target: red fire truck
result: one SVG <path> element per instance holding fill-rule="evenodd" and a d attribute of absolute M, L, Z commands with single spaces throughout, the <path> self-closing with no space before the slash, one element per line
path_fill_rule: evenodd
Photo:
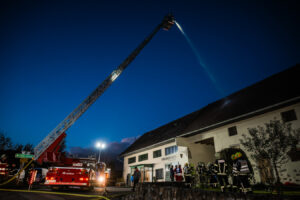
<path fill-rule="evenodd" d="M 0 176 L 3 177 L 7 177 L 8 175 L 8 164 L 6 163 L 0 163 Z"/>
<path fill-rule="evenodd" d="M 84 158 L 74 159 L 70 158 L 66 158 L 64 162 L 64 166 L 60 166 L 50 167 L 48 172 L 46 176 L 45 185 L 51 186 L 51 188 L 56 190 L 66 188 L 77 188 L 89 190 L 94 188 L 94 186 L 100 186 L 104 187 L 106 184 L 109 177 L 108 170 L 107 172 L 105 163 L 96 163 L 95 159 Z M 70 161 L 72 163 L 70 166 Z"/>

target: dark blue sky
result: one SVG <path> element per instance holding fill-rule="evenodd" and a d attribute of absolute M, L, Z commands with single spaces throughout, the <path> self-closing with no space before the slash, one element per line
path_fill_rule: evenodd
<path fill-rule="evenodd" d="M 120 141 L 124 138 L 137 136 L 201 108 L 208 104 L 300 62 L 299 6 L 296 1 L 145 1 L 105 1 L 97 0 L 67 1 L 63 0 L 55 1 L 28 1 L 1 0 L 0 8 L 0 129 L 13 139 L 14 143 L 31 143 L 36 145 L 111 73 L 154 28 L 170 10 L 191 40 L 205 66 L 217 82 L 213 83 L 183 36 L 175 25 L 169 32 L 161 30 L 119 78 L 114 83 L 67 132 L 67 145 L 86 147 L 93 145 L 95 141 L 100 139 L 107 142 Z"/>

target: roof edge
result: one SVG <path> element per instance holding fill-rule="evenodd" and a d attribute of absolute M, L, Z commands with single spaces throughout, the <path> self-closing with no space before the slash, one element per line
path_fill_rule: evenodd
<path fill-rule="evenodd" d="M 161 145 L 167 144 L 173 142 L 175 142 L 175 138 L 172 138 L 165 140 L 155 144 L 147 146 L 143 148 L 138 149 L 124 154 L 123 153 L 119 155 L 122 157 L 128 156 L 133 154 L 137 153 L 150 149 L 154 147 L 163 146 Z"/>
<path fill-rule="evenodd" d="M 182 134 L 176 137 L 187 137 L 197 134 L 197 132 L 202 132 L 208 129 L 212 129 L 230 123 L 234 121 L 241 121 L 239 120 L 247 119 L 253 116 L 256 116 L 261 114 L 272 110 L 272 108 L 280 108 L 283 106 L 287 105 L 291 105 L 300 101 L 300 96 L 297 97 L 271 105 L 248 113 L 240 115 L 224 121 L 219 122 L 215 124 L 210 125 L 187 133 Z"/>

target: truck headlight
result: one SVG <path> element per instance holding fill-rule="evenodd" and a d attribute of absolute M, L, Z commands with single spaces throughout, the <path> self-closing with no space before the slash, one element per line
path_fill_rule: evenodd
<path fill-rule="evenodd" d="M 105 180 L 104 176 L 100 176 L 99 178 L 98 176 L 98 182 L 102 182 L 101 183 L 105 181 Z"/>

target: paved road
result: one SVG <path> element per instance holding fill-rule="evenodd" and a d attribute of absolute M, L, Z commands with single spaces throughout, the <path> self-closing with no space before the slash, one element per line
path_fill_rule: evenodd
<path fill-rule="evenodd" d="M 60 195 L 48 194 L 31 193 L 19 192 L 1 191 L 0 192 L 0 199 L 3 200 L 75 200 L 88 199 L 92 199 L 90 198 L 79 197 L 73 196 Z"/>
<path fill-rule="evenodd" d="M 29 192 L 25 189 L 6 189 L 0 188 L 0 200 L 17 200 L 15 199 L 22 200 L 80 200 L 87 199 L 85 200 L 93 199 L 91 200 L 109 199 L 114 200 L 119 199 L 120 195 L 130 192 L 131 189 L 129 188 L 111 187 L 107 187 L 105 192 L 104 188 L 97 188 L 96 187 L 94 191 L 82 191 L 74 189 L 73 190 L 51 191 L 51 190 L 47 188 L 41 189 L 34 189 Z"/>

